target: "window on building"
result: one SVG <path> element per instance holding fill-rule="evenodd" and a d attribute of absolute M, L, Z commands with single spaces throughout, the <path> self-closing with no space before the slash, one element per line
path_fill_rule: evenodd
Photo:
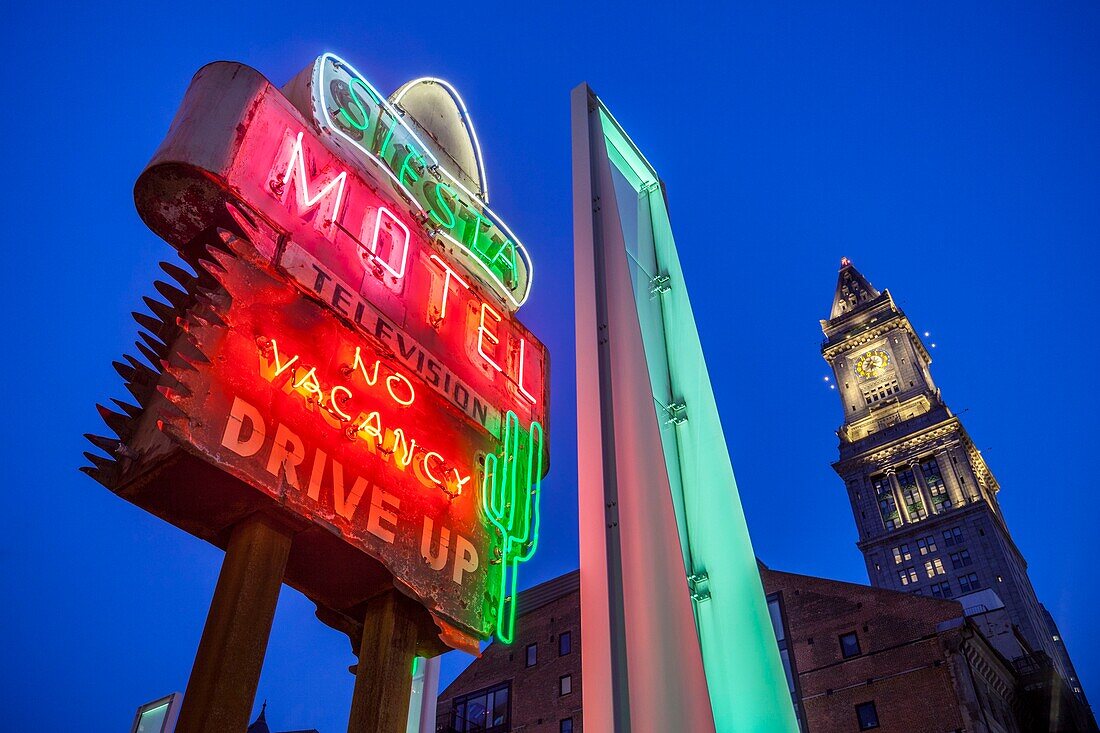
<path fill-rule="evenodd" d="M 981 584 L 976 573 L 970 573 L 965 575 L 960 575 L 958 579 L 961 591 L 964 593 L 972 592 L 981 588 Z"/>
<path fill-rule="evenodd" d="M 560 677 L 559 680 L 559 694 L 562 696 L 571 694 L 572 690 L 571 685 L 571 675 L 567 674 Z"/>
<path fill-rule="evenodd" d="M 876 708 L 874 701 L 870 701 L 856 705 L 855 708 L 859 730 L 869 730 L 880 727 Z"/>
<path fill-rule="evenodd" d="M 862 390 L 865 401 L 868 405 L 876 403 L 900 392 L 900 388 L 896 378 Z"/>
<path fill-rule="evenodd" d="M 537 643 L 531 643 L 526 648 L 526 666 L 529 667 L 535 666 L 537 662 Z"/>
<path fill-rule="evenodd" d="M 972 565 L 972 559 L 968 550 L 963 550 L 959 552 L 950 554 L 950 559 L 954 570 L 955 569 L 961 569 L 961 568 Z"/>
<path fill-rule="evenodd" d="M 510 720 L 510 683 L 506 683 L 455 698 L 452 702 L 451 726 L 447 733 L 506 733 L 511 729 Z"/>
<path fill-rule="evenodd" d="M 561 633 L 558 638 L 559 656 L 564 656 L 571 653 L 571 632 L 567 631 Z"/>
<path fill-rule="evenodd" d="M 906 468 L 896 472 L 897 480 L 901 489 L 902 498 L 908 515 L 911 521 L 918 521 L 927 517 L 928 513 L 915 478 L 915 474 L 911 468 Z"/>
<path fill-rule="evenodd" d="M 872 483 L 878 502 L 882 520 L 887 530 L 892 530 L 901 525 L 899 513 L 888 476 L 883 475 L 872 478 Z"/>
<path fill-rule="evenodd" d="M 931 586 L 931 592 L 933 597 L 944 598 L 951 598 L 953 594 L 950 583 L 949 581 L 942 581 Z"/>
<path fill-rule="evenodd" d="M 920 467 L 929 491 L 935 512 L 939 512 L 952 506 L 936 457 L 929 457 L 921 461 Z"/>
<path fill-rule="evenodd" d="M 788 643 L 788 636 L 783 617 L 781 603 L 781 594 L 775 593 L 767 597 L 769 612 L 773 625 L 787 682 L 801 730 L 803 729 L 801 703 L 801 698 L 795 681 L 797 675 L 794 665 L 794 661 L 790 655 Z M 813 644 L 812 637 L 807 643 Z"/>
<path fill-rule="evenodd" d="M 944 541 L 946 546 L 950 547 L 958 545 L 963 542 L 963 534 L 960 527 L 955 527 L 943 532 Z"/>
<path fill-rule="evenodd" d="M 570 718 L 562 719 L 559 723 L 559 733 L 573 733 L 573 720 L 570 716 Z"/>
<path fill-rule="evenodd" d="M 936 558 L 925 562 L 925 568 L 927 577 L 932 578 L 936 576 L 945 574 L 945 569 L 940 558 Z"/>
<path fill-rule="evenodd" d="M 911 559 L 911 555 L 908 544 L 902 544 L 897 547 L 893 548 L 893 555 L 895 564 L 900 564 Z"/>
<path fill-rule="evenodd" d="M 928 536 L 917 540 L 917 543 L 919 551 L 922 556 L 934 553 L 937 549 L 937 545 L 933 536 Z"/>
<path fill-rule="evenodd" d="M 853 632 L 842 634 L 839 638 L 842 655 L 845 659 L 860 655 L 861 651 L 857 634 Z"/>
<path fill-rule="evenodd" d="M 899 580 L 903 586 L 918 582 L 918 576 L 914 567 L 908 567 L 899 571 Z"/>

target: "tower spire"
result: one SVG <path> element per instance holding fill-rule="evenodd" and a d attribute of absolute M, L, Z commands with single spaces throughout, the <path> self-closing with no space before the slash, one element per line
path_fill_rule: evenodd
<path fill-rule="evenodd" d="M 878 297 L 880 293 L 855 267 L 847 257 L 842 257 L 837 284 L 830 316 L 830 320 L 853 311 L 861 305 Z"/>

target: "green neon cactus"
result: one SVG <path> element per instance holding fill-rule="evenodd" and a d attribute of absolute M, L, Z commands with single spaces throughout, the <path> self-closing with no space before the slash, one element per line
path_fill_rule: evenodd
<path fill-rule="evenodd" d="M 481 495 L 483 511 L 490 522 L 499 532 L 502 539 L 500 584 L 496 623 L 496 638 L 504 644 L 510 644 L 514 639 L 518 566 L 532 557 L 537 547 L 540 521 L 540 494 L 543 463 L 543 427 L 537 422 L 532 422 L 528 433 L 520 428 L 518 416 L 513 411 L 507 411 L 501 457 L 494 454 L 486 455 L 484 479 Z"/>

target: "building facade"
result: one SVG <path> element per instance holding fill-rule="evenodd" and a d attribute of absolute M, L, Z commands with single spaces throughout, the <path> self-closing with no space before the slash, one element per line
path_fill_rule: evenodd
<path fill-rule="evenodd" d="M 994 645 L 984 637 L 976 617 L 967 617 L 958 601 L 913 597 L 906 593 L 770 570 L 761 565 L 759 570 L 787 682 L 802 733 L 842 733 L 846 731 L 875 730 L 884 733 L 1028 733 L 1055 729 L 1036 724 L 1059 701 L 1048 694 L 1050 687 L 1024 687 L 1015 665 L 998 649 L 1019 650 L 1010 637 Z M 568 733 L 581 730 L 580 595 L 576 571 L 521 593 L 516 642 L 510 646 L 492 644 L 439 696 L 437 733 Z M 984 620 L 991 629 L 999 619 L 994 609 Z M 1086 731 L 1086 727 L 1063 726 L 1055 730 Z M 737 699 L 737 689 L 725 692 Z"/>
<path fill-rule="evenodd" d="M 920 335 L 888 291 L 879 291 L 845 258 L 841 265 L 829 319 L 820 322 L 825 336 L 821 352 L 834 371 L 836 388 L 844 410 L 844 421 L 838 431 L 840 456 L 834 467 L 847 488 L 871 585 L 936 598 L 957 598 L 966 608 L 979 591 L 992 590 L 1030 648 L 1028 653 L 1045 655 L 1074 690 L 1082 705 L 1088 706 L 1059 633 L 1037 597 L 1027 573 L 1027 563 L 1012 538 L 997 499 L 999 485 L 958 417 L 949 410 L 929 371 L 931 357 Z"/>
<path fill-rule="evenodd" d="M 518 597 L 516 635 L 511 645 L 494 642 L 440 694 L 437 709 L 437 733 L 578 733 L 582 730 L 581 709 L 580 589 L 578 570 L 520 592 Z"/>
<path fill-rule="evenodd" d="M 1022 733 L 1019 721 L 1014 667 L 987 642 L 957 602 L 930 598 L 914 598 L 905 594 L 855 584 L 764 569 L 760 569 L 802 731 L 826 732 L 873 730 L 889 733 L 948 733 L 961 730 L 973 733 Z"/>

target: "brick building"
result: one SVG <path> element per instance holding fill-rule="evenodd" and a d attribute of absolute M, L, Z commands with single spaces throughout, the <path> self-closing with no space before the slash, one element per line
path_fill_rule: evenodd
<path fill-rule="evenodd" d="M 1012 665 L 983 636 L 958 603 L 762 568 L 761 574 L 803 731 L 821 732 L 875 730 L 884 733 L 928 732 L 1024 733 L 1017 716 L 1017 679 Z"/>
<path fill-rule="evenodd" d="M 971 598 L 976 603 L 965 609 L 959 602 L 772 570 L 760 565 L 760 573 L 802 733 L 837 733 L 870 730 L 892 733 L 978 733 L 1088 732 L 1096 730 L 1045 653 L 1033 652 L 1008 611 L 992 592 Z M 572 733 L 582 729 L 579 573 L 573 572 L 520 593 L 516 641 L 510 647 L 493 643 L 438 698 L 437 733 Z"/>
<path fill-rule="evenodd" d="M 443 733 L 578 733 L 582 730 L 581 713 L 581 669 L 579 573 L 575 571 L 521 592 L 518 597 L 516 635 L 512 645 L 493 643 L 439 695 L 436 731 Z"/>

